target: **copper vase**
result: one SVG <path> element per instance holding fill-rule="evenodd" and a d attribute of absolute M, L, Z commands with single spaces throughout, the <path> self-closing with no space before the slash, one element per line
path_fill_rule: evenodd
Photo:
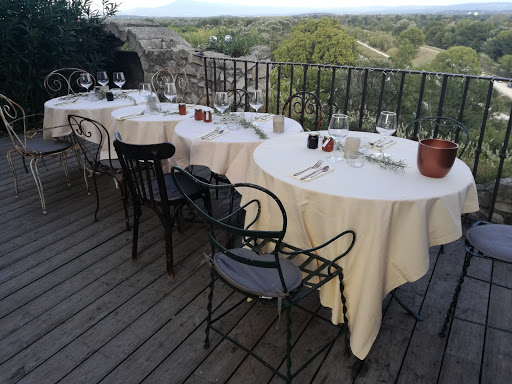
<path fill-rule="evenodd" d="M 447 175 L 453 165 L 457 155 L 458 144 L 447 140 L 435 139 L 424 139 L 419 142 L 417 161 L 418 168 L 421 174 L 428 177 L 437 178 L 441 178 Z"/>

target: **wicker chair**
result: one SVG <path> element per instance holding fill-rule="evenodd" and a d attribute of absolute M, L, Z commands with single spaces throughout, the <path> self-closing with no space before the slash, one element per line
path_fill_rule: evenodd
<path fill-rule="evenodd" d="M 28 130 L 28 118 L 35 116 L 43 117 L 41 114 L 31 115 L 26 115 L 24 109 L 19 105 L 5 96 L 0 94 L 0 115 L 10 137 L 14 148 L 10 149 L 7 153 L 7 158 L 13 174 L 15 187 L 16 199 L 18 196 L 18 187 L 16 171 L 12 159 L 12 153 L 19 153 L 22 157 L 25 170 L 28 174 L 28 169 L 26 165 L 25 159 L 30 159 L 30 169 L 36 185 L 40 198 L 43 214 L 47 214 L 44 192 L 37 163 L 41 160 L 58 157 L 64 168 L 66 179 L 69 187 L 70 183 L 67 159 L 72 151 L 73 147 L 71 142 L 60 140 L 42 140 L 41 136 L 43 129 Z M 51 129 L 50 127 L 43 130 Z"/>
<path fill-rule="evenodd" d="M 345 334 L 346 354 L 350 354 L 349 343 L 348 318 L 344 315 L 344 323 L 337 325 L 332 324 L 331 320 L 301 305 L 301 301 L 312 294 L 318 294 L 318 288 L 335 279 L 339 285 L 344 314 L 346 313 L 343 279 L 343 269 L 338 265 L 338 261 L 349 253 L 355 243 L 356 234 L 350 230 L 344 231 L 320 246 L 310 249 L 302 250 L 283 242 L 287 226 L 287 220 L 284 208 L 278 197 L 264 188 L 252 184 L 216 185 L 206 184 L 180 168 L 174 166 L 172 174 L 177 187 L 183 197 L 198 213 L 206 225 L 212 252 L 207 259 L 210 266 L 211 281 L 207 307 L 208 311 L 206 326 L 205 349 L 210 347 L 210 331 L 214 331 L 261 362 L 288 383 L 323 351 L 332 346 L 339 336 Z M 254 302 L 276 307 L 280 317 L 281 309 L 285 312 L 286 330 L 282 332 L 286 347 L 285 373 L 279 370 L 281 359 L 276 362 L 266 361 L 251 348 L 238 342 L 233 335 L 226 334 L 216 323 L 232 310 L 240 305 L 247 304 L 248 298 Z M 292 351 L 291 334 L 292 308 L 303 310 L 338 330 L 335 336 L 326 344 L 319 347 L 302 366 L 292 368 Z M 261 193 L 266 195 L 275 203 L 270 207 L 262 207 L 260 201 L 255 199 L 228 215 L 220 218 L 215 218 L 194 203 L 185 190 L 187 183 L 193 183 L 199 187 L 212 190 L 223 189 L 257 189 Z M 212 318 L 212 303 L 214 295 L 214 284 L 218 280 L 240 293 L 244 297 L 230 308 Z M 275 224 L 281 229 L 271 230 L 252 230 L 252 226 L 257 220 L 262 209 L 280 209 L 282 216 L 282 223 Z M 343 241 L 344 251 L 332 261 L 319 256 L 314 252 L 337 240 Z M 256 206 L 256 217 L 246 219 L 247 226 L 238 226 L 233 222 L 239 212 L 250 206 Z M 241 243 L 238 248 L 229 248 L 218 241 L 224 234 L 240 238 Z"/>

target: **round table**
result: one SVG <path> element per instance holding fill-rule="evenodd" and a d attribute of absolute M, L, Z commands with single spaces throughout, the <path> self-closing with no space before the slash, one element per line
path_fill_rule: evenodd
<path fill-rule="evenodd" d="M 259 127 L 267 134 L 268 139 L 260 139 L 252 129 L 239 128 L 238 130 L 227 130 L 227 133 L 213 140 L 201 140 L 201 136 L 217 127 L 215 123 L 207 123 L 190 119 L 181 122 L 176 126 L 172 142 L 176 145 L 176 152 L 173 158 L 174 163 L 183 168 L 192 165 L 203 165 L 209 167 L 212 172 L 225 175 L 231 182 L 236 183 L 246 181 L 246 176 L 249 165 L 252 161 L 252 154 L 255 148 L 265 141 L 272 141 L 276 138 L 286 138 L 304 131 L 302 126 L 293 119 L 285 118 L 285 132 L 281 134 L 273 133 L 273 119 L 258 123 Z M 244 115 L 247 120 L 264 115 L 245 111 Z"/>
<path fill-rule="evenodd" d="M 67 103 L 70 99 L 55 98 L 50 100 L 45 103 L 45 107 L 43 127 L 46 128 L 59 127 L 44 131 L 44 139 L 49 139 L 56 137 L 67 135 L 71 133 L 68 123 L 68 115 L 72 114 L 96 120 L 108 129 L 110 122 L 112 112 L 117 109 L 129 106 L 134 104 L 134 99 L 137 104 L 145 104 L 145 100 L 141 98 L 136 90 L 123 92 L 130 98 L 116 98 L 112 101 L 102 100 L 91 100 L 79 97 L 72 103 Z M 92 137 L 87 139 L 99 144 L 100 138 L 94 132 Z"/>
<path fill-rule="evenodd" d="M 408 165 L 404 173 L 396 173 L 367 162 L 360 168 L 351 168 L 345 161 L 334 163 L 334 171 L 306 183 L 290 176 L 322 159 L 324 165 L 333 165 L 327 159 L 331 154 L 318 149 L 312 150 L 306 147 L 307 134 L 279 138 L 263 143 L 253 153 L 253 164 L 249 170 L 246 181 L 271 189 L 281 200 L 289 217 L 285 242 L 304 249 L 317 246 L 345 230 L 355 230 L 357 238 L 354 248 L 340 263 L 345 271 L 344 283 L 347 302 L 352 351 L 360 359 L 365 359 L 379 331 L 382 314 L 382 300 L 391 290 L 405 283 L 419 279 L 429 270 L 429 246 L 443 244 L 456 240 L 462 235 L 461 214 L 479 210 L 475 183 L 470 169 L 458 158 L 447 177 L 439 179 L 429 178 L 420 174 L 416 166 L 417 142 L 393 137 L 397 143 L 384 150 L 395 159 L 402 159 Z M 323 305 L 332 308 L 332 321 L 336 324 L 343 321 L 341 299 L 338 282 L 331 282 L 321 289 L 320 298 Z M 278 229 L 281 222 L 278 210 L 264 209 L 255 229 Z M 333 260 L 347 246 L 338 241 L 321 250 L 320 255 Z M 376 141 L 378 134 L 352 132 L 348 135 L 361 137 L 363 141 Z M 253 198 L 262 198 L 255 192 L 251 195 L 243 194 L 241 205 Z M 271 202 L 262 200 L 263 208 Z"/>

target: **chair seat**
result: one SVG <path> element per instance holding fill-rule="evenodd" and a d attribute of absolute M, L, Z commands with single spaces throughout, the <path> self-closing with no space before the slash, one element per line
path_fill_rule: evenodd
<path fill-rule="evenodd" d="M 283 296 L 282 285 L 277 269 L 273 268 L 263 268 L 241 263 L 234 260 L 222 253 L 217 253 L 213 259 L 214 267 L 220 275 L 234 286 L 244 291 L 261 296 L 276 297 Z M 300 269 L 288 259 L 280 258 L 279 260 L 286 286 L 289 292 L 293 291 L 300 287 L 302 280 L 302 275 Z M 230 250 L 233 254 L 246 259 L 254 259 L 262 261 L 275 261 L 274 255 L 268 254 L 259 255 L 248 249 L 240 248 Z"/>
<path fill-rule="evenodd" d="M 100 160 L 101 165 L 110 169 L 122 171 L 121 165 L 119 160 L 117 159 L 110 159 L 112 160 L 106 159 L 102 159 L 104 160 Z"/>
<path fill-rule="evenodd" d="M 70 148 L 71 148 L 72 144 L 70 142 L 62 140 L 27 140 L 27 144 L 26 148 L 28 153 L 34 155 L 48 155 L 61 152 Z"/>
<path fill-rule="evenodd" d="M 184 178 L 181 174 L 175 175 L 179 181 L 180 185 L 183 189 L 186 194 L 190 196 L 194 199 L 201 195 L 205 190 L 197 184 L 187 178 Z M 168 201 L 181 200 L 182 196 L 176 186 L 172 178 L 172 174 L 165 174 L 164 177 L 166 188 Z M 151 182 L 154 193 L 154 200 L 160 203 L 161 199 L 158 187 L 158 182 L 156 178 L 151 180 Z"/>
<path fill-rule="evenodd" d="M 512 226 L 499 224 L 488 224 L 473 227 L 467 231 L 466 236 L 467 240 L 476 248 L 486 255 L 506 262 L 512 262 Z"/>

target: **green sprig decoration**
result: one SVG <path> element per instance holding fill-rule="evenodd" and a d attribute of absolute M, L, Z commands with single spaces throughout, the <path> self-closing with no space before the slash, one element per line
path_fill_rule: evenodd
<path fill-rule="evenodd" d="M 87 99 L 89 95 L 93 95 L 99 99 L 100 100 L 106 99 L 106 92 L 101 90 L 97 91 L 99 92 L 94 92 L 86 93 L 84 92 L 71 94 L 58 98 L 61 100 L 71 100 L 79 98 L 83 99 Z M 116 99 L 128 99 L 132 101 L 133 105 L 137 105 L 136 99 L 133 97 L 124 92 L 119 92 L 121 93 L 113 93 L 113 98 Z"/>
<path fill-rule="evenodd" d="M 404 160 L 395 160 L 388 156 L 372 156 L 372 154 L 368 154 L 364 152 L 358 152 L 363 155 L 368 162 L 377 165 L 385 170 L 392 171 L 396 173 L 404 173 L 407 166 Z M 340 150 L 344 149 L 344 144 L 336 141 L 336 149 Z"/>
<path fill-rule="evenodd" d="M 261 139 L 268 139 L 268 137 L 264 131 L 259 127 L 252 122 L 246 119 L 243 114 L 226 113 L 222 114 L 215 111 L 214 114 L 220 116 L 220 123 L 225 124 L 236 124 L 240 125 L 243 129 L 253 129 L 257 136 Z"/>

